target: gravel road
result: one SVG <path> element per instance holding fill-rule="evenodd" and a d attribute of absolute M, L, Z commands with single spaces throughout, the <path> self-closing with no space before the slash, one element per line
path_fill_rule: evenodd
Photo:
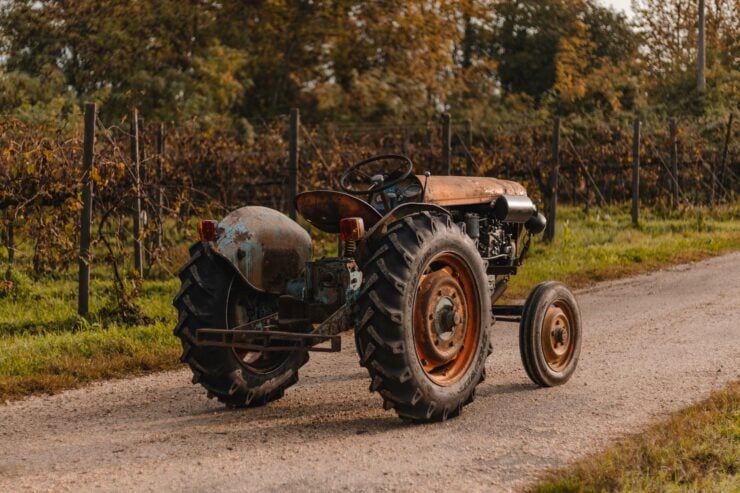
<path fill-rule="evenodd" d="M 382 409 L 380 396 L 368 393 L 368 377 L 358 363 L 350 335 L 343 338 L 344 350 L 338 355 L 315 354 L 301 373 L 301 382 L 281 400 L 260 409 L 230 411 L 207 399 L 201 388 L 190 384 L 189 371 L 182 370 L 97 384 L 52 396 L 36 397 L 0 406 L 0 491 L 52 490 L 95 491 L 214 491 L 438 490 L 448 486 L 464 491 L 506 491 L 519 489 L 546 468 L 565 464 L 621 435 L 633 432 L 740 377 L 740 252 L 635 278 L 606 283 L 577 293 L 586 325 L 580 365 L 571 382 L 559 388 L 539 389 L 529 383 L 519 360 L 516 325 L 500 323 L 494 330 L 495 351 L 488 361 L 488 379 L 479 387 L 478 398 L 456 419 L 433 425 L 408 425 Z"/>

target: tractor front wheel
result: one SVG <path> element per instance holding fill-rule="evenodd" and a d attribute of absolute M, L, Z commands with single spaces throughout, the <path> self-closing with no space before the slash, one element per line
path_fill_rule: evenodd
<path fill-rule="evenodd" d="M 574 296 L 570 290 L 561 283 L 550 281 L 537 285 L 530 293 L 525 303 L 520 328 L 519 338 L 521 359 L 527 374 L 534 383 L 540 386 L 549 387 L 563 384 L 569 380 L 576 368 L 580 353 L 582 330 L 580 311 Z"/>
<path fill-rule="evenodd" d="M 485 359 L 491 351 L 489 336 L 491 321 L 490 297 L 484 264 L 473 241 L 447 216 L 424 212 L 402 218 L 390 226 L 387 234 L 373 245 L 375 253 L 363 266 L 364 284 L 358 299 L 358 317 L 355 334 L 358 353 L 372 380 L 370 390 L 380 392 L 386 409 L 393 408 L 400 417 L 416 421 L 439 421 L 458 415 L 463 407 L 473 400 L 476 386 L 485 378 Z"/>

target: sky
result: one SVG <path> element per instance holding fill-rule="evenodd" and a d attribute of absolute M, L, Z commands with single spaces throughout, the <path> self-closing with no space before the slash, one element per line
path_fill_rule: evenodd
<path fill-rule="evenodd" d="M 631 10 L 630 6 L 631 0 L 598 0 L 603 4 L 610 6 L 618 10 L 625 12 L 628 16 L 631 15 Z"/>

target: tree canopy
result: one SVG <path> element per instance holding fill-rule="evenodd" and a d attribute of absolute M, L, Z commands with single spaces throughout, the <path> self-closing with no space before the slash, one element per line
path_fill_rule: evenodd
<path fill-rule="evenodd" d="M 705 111 L 707 106 L 737 107 L 740 51 L 740 11 L 736 0 L 707 1 L 708 95 L 692 93 L 695 66 L 696 6 L 693 0 L 635 0 L 633 21 L 593 0 L 475 0 L 345 1 L 315 0 L 13 0 L 0 6 L 0 113 L 14 113 L 28 118 L 57 117 L 78 112 L 81 100 L 98 100 L 104 117 L 118 117 L 136 105 L 147 119 L 178 120 L 193 117 L 229 120 L 280 115 L 297 105 L 312 119 L 391 121 L 427 117 L 443 109 L 475 113 L 481 106 L 516 108 L 515 103 L 559 114 L 632 112 L 650 105 L 667 112 Z"/>

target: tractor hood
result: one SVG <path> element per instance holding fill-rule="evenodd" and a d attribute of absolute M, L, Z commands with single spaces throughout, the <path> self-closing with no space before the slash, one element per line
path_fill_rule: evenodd
<path fill-rule="evenodd" d="M 526 189 L 521 185 L 513 181 L 487 177 L 455 176 L 430 176 L 418 175 L 421 186 L 425 188 L 423 202 L 446 207 L 450 206 L 473 205 L 492 202 L 501 195 L 526 196 Z"/>

